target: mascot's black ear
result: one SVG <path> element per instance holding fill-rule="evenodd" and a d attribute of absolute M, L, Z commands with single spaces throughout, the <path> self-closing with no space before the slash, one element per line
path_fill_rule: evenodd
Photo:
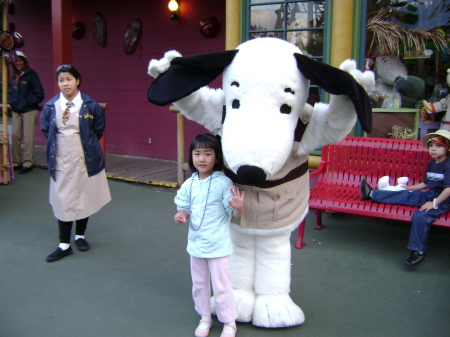
<path fill-rule="evenodd" d="M 372 131 L 372 110 L 369 97 L 363 87 L 348 73 L 339 69 L 318 61 L 313 60 L 303 55 L 295 53 L 294 55 L 297 61 L 298 68 L 305 77 L 328 92 L 334 95 L 348 95 L 353 104 L 359 120 L 363 129 L 369 133 Z"/>
<path fill-rule="evenodd" d="M 202 87 L 208 84 L 223 72 L 224 68 L 232 62 L 238 50 L 209 53 L 196 55 L 185 57 L 176 57 L 171 61 L 171 65 L 168 70 L 157 77 L 148 89 L 148 100 L 152 103 L 161 106 L 169 104 L 187 96 Z"/>

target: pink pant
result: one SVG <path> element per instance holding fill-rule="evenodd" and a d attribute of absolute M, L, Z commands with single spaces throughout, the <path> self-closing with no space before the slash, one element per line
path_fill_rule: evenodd
<path fill-rule="evenodd" d="M 196 311 L 203 316 L 211 315 L 210 298 L 211 294 L 210 283 L 210 274 L 211 277 L 218 320 L 223 323 L 227 323 L 234 322 L 238 316 L 234 299 L 231 281 L 230 270 L 230 256 L 215 258 L 198 258 L 191 256 L 190 260 L 191 264 L 191 273 L 193 285 L 193 297 Z"/>

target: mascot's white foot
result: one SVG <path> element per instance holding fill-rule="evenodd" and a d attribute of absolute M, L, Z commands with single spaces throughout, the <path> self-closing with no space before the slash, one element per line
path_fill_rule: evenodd
<path fill-rule="evenodd" d="M 237 321 L 247 323 L 252 321 L 252 314 L 254 309 L 255 299 L 255 295 L 253 291 L 244 290 L 239 288 L 238 290 L 234 290 L 234 294 L 238 316 Z"/>
<path fill-rule="evenodd" d="M 295 304 L 287 293 L 285 294 L 257 295 L 253 312 L 252 324 L 259 327 L 270 328 L 277 328 L 295 326 L 304 323 L 305 319 L 303 311 Z"/>
<path fill-rule="evenodd" d="M 236 307 L 238 313 L 238 317 L 236 321 L 243 323 L 248 323 L 252 321 L 252 315 L 255 302 L 255 295 L 253 291 L 249 291 L 241 289 L 233 290 L 235 299 Z M 211 311 L 213 315 L 217 315 L 216 310 L 215 304 L 214 297 L 211 297 L 210 300 Z"/>

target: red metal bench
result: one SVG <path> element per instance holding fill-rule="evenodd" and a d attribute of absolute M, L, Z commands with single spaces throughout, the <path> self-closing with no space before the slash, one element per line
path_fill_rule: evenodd
<path fill-rule="evenodd" d="M 323 229 L 321 211 L 324 210 L 405 221 L 410 221 L 413 212 L 417 210 L 417 207 L 383 204 L 360 200 L 360 182 L 362 177 L 366 177 L 368 182 L 372 187 L 376 187 L 379 179 L 383 176 L 390 176 L 390 184 L 396 184 L 397 178 L 404 176 L 409 177 L 408 185 L 413 185 L 422 181 L 426 171 L 426 167 L 431 158 L 421 141 L 417 141 L 381 138 L 359 137 L 347 137 L 342 141 L 323 147 L 321 161 L 318 169 L 310 174 L 310 178 L 318 177 L 317 185 L 310 191 L 309 207 L 316 210 L 316 229 Z M 450 227 L 450 212 L 440 216 L 432 225 Z M 303 241 L 304 227 L 304 220 L 299 227 L 296 248 L 300 248 L 304 245 Z"/>

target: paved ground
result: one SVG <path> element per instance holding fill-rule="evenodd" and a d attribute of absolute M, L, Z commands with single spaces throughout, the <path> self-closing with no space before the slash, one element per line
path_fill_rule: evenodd
<path fill-rule="evenodd" d="M 87 236 L 92 248 L 87 252 L 79 252 L 54 263 L 46 263 L 44 258 L 56 248 L 58 240 L 57 225 L 48 202 L 48 171 L 38 168 L 25 175 L 17 175 L 14 183 L 0 186 L 0 337 L 109 337 L 148 336 L 171 337 L 192 336 L 198 320 L 192 304 L 188 256 L 185 250 L 187 227 L 173 224 L 175 190 L 156 190 L 118 181 L 109 181 L 113 201 L 90 219 Z M 368 220 L 364 218 L 339 215 L 324 219 L 325 228 L 321 231 L 314 231 L 314 214 L 307 217 L 306 246 L 300 250 L 292 249 L 292 298 L 305 311 L 306 321 L 302 326 L 285 329 L 261 329 L 248 324 L 238 324 L 238 336 L 365 337 L 449 337 L 450 326 L 450 232 L 441 228 L 432 228 L 427 259 L 417 270 L 407 271 L 401 266 L 407 255 L 406 244 L 409 228 L 406 223 Z M 210 336 L 220 336 L 221 327 L 216 320 Z"/>

